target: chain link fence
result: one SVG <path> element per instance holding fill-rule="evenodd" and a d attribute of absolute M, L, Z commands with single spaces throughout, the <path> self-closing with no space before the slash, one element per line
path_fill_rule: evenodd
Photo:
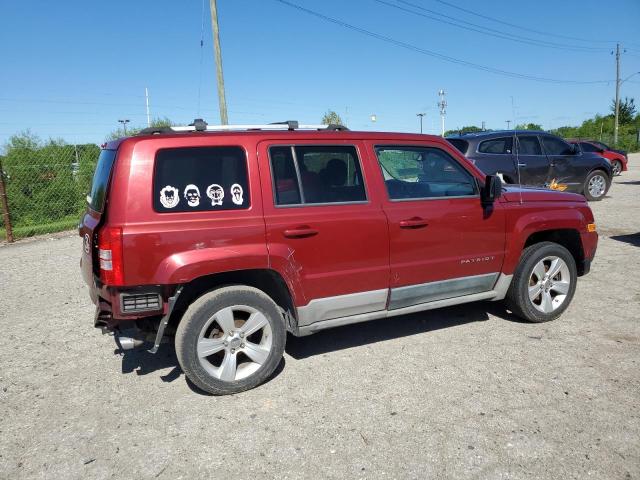
<path fill-rule="evenodd" d="M 68 230 L 76 227 L 86 204 L 86 196 L 90 189 L 93 174 L 100 150 L 96 144 L 70 145 L 60 141 L 50 141 L 44 144 L 32 137 L 14 137 L 11 143 L 7 145 L 5 154 L 0 157 L 0 210 L 1 216 L 0 241 L 9 241 L 36 235 Z"/>

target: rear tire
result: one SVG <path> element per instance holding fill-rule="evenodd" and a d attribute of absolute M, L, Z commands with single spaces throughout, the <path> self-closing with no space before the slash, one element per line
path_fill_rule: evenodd
<path fill-rule="evenodd" d="M 583 190 L 583 195 L 590 201 L 598 201 L 604 198 L 610 187 L 611 180 L 607 174 L 601 170 L 594 170 L 588 174 L 585 180 Z"/>
<path fill-rule="evenodd" d="M 508 308 L 516 315 L 528 321 L 536 323 L 546 322 L 558 318 L 568 307 L 574 295 L 577 281 L 577 270 L 574 258 L 566 248 L 553 242 L 542 242 L 527 247 L 522 254 L 505 299 Z"/>
<path fill-rule="evenodd" d="M 190 305 L 177 328 L 175 342 L 177 358 L 185 374 L 198 388 L 216 395 L 234 394 L 256 387 L 268 379 L 279 364 L 283 355 L 286 339 L 285 323 L 275 302 L 261 290 L 245 286 L 228 286 L 204 294 Z"/>

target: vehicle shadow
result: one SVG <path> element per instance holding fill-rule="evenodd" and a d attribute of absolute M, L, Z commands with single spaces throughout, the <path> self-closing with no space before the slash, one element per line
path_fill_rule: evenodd
<path fill-rule="evenodd" d="M 163 382 L 172 382 L 182 376 L 183 372 L 177 359 L 175 349 L 172 343 L 163 343 L 156 354 L 149 353 L 146 349 L 151 347 L 151 344 L 146 344 L 144 348 L 136 349 L 123 352 L 119 349 L 114 349 L 114 355 L 120 355 L 122 358 L 122 373 L 125 374 L 135 373 L 137 375 L 147 375 L 168 368 L 172 368 L 169 372 L 159 377 Z M 276 377 L 283 371 L 286 359 L 282 358 L 278 366 L 268 379 L 263 383 L 267 383 Z M 187 378 L 185 377 L 188 386 L 193 392 L 207 396 L 215 396 L 200 389 Z"/>
<path fill-rule="evenodd" d="M 640 232 L 637 233 L 621 235 L 610 236 L 609 238 L 635 246 L 640 248 Z"/>
<path fill-rule="evenodd" d="M 632 180 L 630 181 L 618 181 L 614 182 L 617 184 L 634 185 L 640 185 L 640 180 Z"/>
<path fill-rule="evenodd" d="M 526 323 L 506 310 L 502 302 L 475 302 L 467 304 L 415 313 L 411 314 L 343 326 L 319 332 L 311 336 L 303 337 L 288 336 L 286 350 L 289 355 L 296 359 L 302 359 L 313 356 L 340 350 L 428 332 L 463 325 L 469 323 L 489 320 L 489 313 L 505 320 L 521 323 Z"/>

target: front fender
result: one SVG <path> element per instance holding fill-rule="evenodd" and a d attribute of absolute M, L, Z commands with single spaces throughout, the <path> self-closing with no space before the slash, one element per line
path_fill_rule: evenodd
<path fill-rule="evenodd" d="M 535 203 L 531 202 L 508 209 L 507 218 L 507 234 L 505 260 L 503 270 L 504 274 L 513 274 L 519 262 L 522 251 L 527 240 L 532 234 L 544 231 L 555 230 L 575 230 L 580 233 L 584 232 L 589 221 L 581 211 L 584 205 L 563 203 L 554 205 L 546 202 Z"/>

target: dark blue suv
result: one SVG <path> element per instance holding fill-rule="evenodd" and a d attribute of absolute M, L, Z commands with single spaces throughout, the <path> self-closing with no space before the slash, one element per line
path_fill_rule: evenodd
<path fill-rule="evenodd" d="M 612 170 L 609 162 L 596 153 L 584 152 L 556 136 L 543 131 L 521 130 L 481 132 L 448 137 L 446 139 L 459 150 L 486 174 L 501 176 L 506 183 L 549 187 L 583 194 L 589 200 L 600 200 L 605 196 L 611 184 Z"/>

